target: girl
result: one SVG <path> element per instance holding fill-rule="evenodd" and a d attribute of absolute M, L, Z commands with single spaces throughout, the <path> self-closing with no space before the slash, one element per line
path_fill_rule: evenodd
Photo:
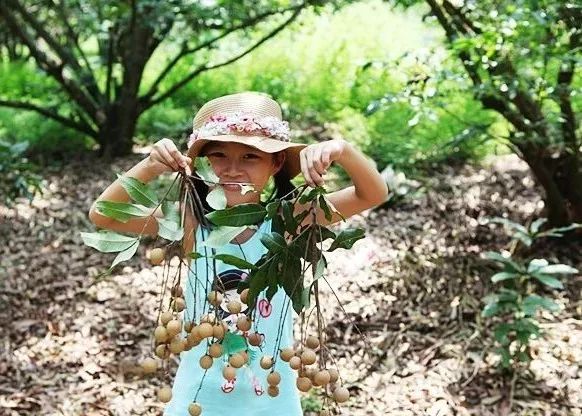
<path fill-rule="evenodd" d="M 150 155 L 124 174 L 146 183 L 166 172 L 183 171 L 190 175 L 195 157 L 206 156 L 225 191 L 228 207 L 245 203 L 261 203 L 261 195 L 270 178 L 274 179 L 275 189 L 270 198 L 293 198 L 291 179 L 301 172 L 307 184 L 312 187 L 325 184 L 323 177 L 332 162 L 339 163 L 350 177 L 354 185 L 326 195 L 335 208 L 346 218 L 386 201 L 388 190 L 385 182 L 372 163 L 352 145 L 343 140 L 332 140 L 310 145 L 291 143 L 287 121 L 283 121 L 279 104 L 264 93 L 243 92 L 217 98 L 204 104 L 195 116 L 187 154 L 182 154 L 171 140 L 165 138 L 154 144 Z M 277 389 L 267 387 L 265 380 L 267 372 L 260 367 L 256 357 L 274 352 L 281 316 L 283 324 L 279 348 L 291 347 L 293 343 L 293 325 L 292 308 L 282 308 L 287 296 L 281 287 L 269 303 L 263 293 L 257 300 L 257 312 L 252 331 L 260 334 L 261 344 L 256 348 L 251 346 L 249 363 L 238 370 L 235 378 L 228 380 L 223 377 L 221 360 L 216 360 L 208 370 L 202 370 L 199 361 L 208 348 L 204 342 L 180 355 L 180 362 L 172 389 L 172 398 L 164 410 L 166 416 L 188 416 L 188 406 L 195 400 L 202 407 L 204 415 L 222 415 L 232 413 L 242 416 L 270 416 L 276 410 L 290 416 L 302 415 L 298 391 L 295 385 L 296 374 L 286 365 L 276 367 L 282 378 Z M 208 272 L 204 257 L 192 261 L 184 287 L 187 320 L 199 321 L 203 311 L 204 300 L 208 291 L 218 287 L 232 289 L 224 293 L 225 302 L 236 296 L 235 286 L 247 276 L 246 272 L 216 261 L 217 270 Z M 262 223 L 258 230 L 248 228 L 216 252 L 239 256 L 243 253 L 248 262 L 255 263 L 267 251 L 260 241 L 261 234 L 271 232 L 271 220 Z M 97 227 L 123 232 L 157 235 L 157 222 L 138 217 L 122 223 L 100 215 L 93 206 L 88 216 Z M 207 231 L 192 214 L 188 214 L 184 221 L 185 234 L 183 242 L 185 253 L 193 252 Z M 128 202 L 130 197 L 116 180 L 96 200 Z M 324 213 L 317 211 L 317 222 L 327 225 L 342 220 L 335 212 L 329 222 Z M 209 190 L 203 182 L 195 181 L 203 202 Z M 250 184 L 254 190 L 242 193 L 240 184 Z M 295 215 L 310 207 L 296 204 Z M 218 308 L 226 318 L 225 308 Z M 197 316 L 187 316 L 195 310 Z M 313 220 L 307 216 L 305 223 Z M 163 215 L 154 211 L 154 216 Z"/>

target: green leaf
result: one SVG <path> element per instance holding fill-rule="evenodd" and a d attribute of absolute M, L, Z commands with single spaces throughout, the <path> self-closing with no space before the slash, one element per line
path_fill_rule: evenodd
<path fill-rule="evenodd" d="M 219 226 L 231 226 L 254 225 L 264 220 L 266 213 L 266 208 L 259 204 L 248 203 L 234 206 L 233 207 L 208 213 L 206 216 L 210 221 Z"/>
<path fill-rule="evenodd" d="M 562 282 L 555 278 L 551 276 L 543 274 L 533 273 L 533 277 L 545 285 L 549 287 L 559 289 L 563 289 L 563 285 Z"/>
<path fill-rule="evenodd" d="M 233 227 L 225 226 L 221 226 L 212 230 L 209 235 L 207 239 L 201 242 L 196 242 L 200 246 L 204 246 L 212 248 L 219 248 L 229 243 L 237 236 L 247 228 L 252 228 L 254 227 L 243 226 Z"/>
<path fill-rule="evenodd" d="M 521 240 L 525 245 L 529 247 L 529 245 L 530 247 L 533 240 L 532 239 L 529 235 L 524 233 L 520 231 L 516 231 L 513 235 L 513 238 L 516 239 Z"/>
<path fill-rule="evenodd" d="M 579 273 L 577 269 L 567 265 L 563 264 L 553 264 L 555 265 L 550 265 L 542 267 L 538 270 L 539 273 L 546 274 L 574 274 Z"/>
<path fill-rule="evenodd" d="M 86 245 L 94 248 L 101 252 L 109 253 L 110 252 L 119 252 L 127 249 L 135 242 L 140 239 L 136 237 L 131 237 L 108 231 L 98 232 L 92 233 L 82 232 L 80 233 L 83 240 Z"/>
<path fill-rule="evenodd" d="M 165 218 L 157 218 L 158 226 L 158 235 L 161 237 L 166 239 L 170 241 L 178 241 L 183 237 L 184 233 L 184 229 L 180 225 L 175 222 Z"/>
<path fill-rule="evenodd" d="M 324 188 L 317 187 L 312 189 L 307 193 L 302 194 L 299 198 L 298 201 L 300 204 L 304 204 L 311 201 L 316 199 L 320 193 L 320 190 Z"/>
<path fill-rule="evenodd" d="M 356 229 L 350 229 L 342 230 L 335 239 L 328 250 L 329 252 L 333 251 L 338 248 L 350 249 L 357 240 L 364 238 L 365 234 L 363 229 L 358 228 Z"/>
<path fill-rule="evenodd" d="M 288 233 L 293 235 L 297 233 L 297 229 L 299 225 L 295 219 L 293 209 L 293 205 L 290 201 L 282 200 L 282 206 L 283 216 L 285 223 L 285 228 Z"/>
<path fill-rule="evenodd" d="M 139 241 L 136 241 L 136 242 L 126 249 L 118 253 L 110 267 L 110 269 L 111 269 L 120 263 L 128 260 L 132 258 L 136 252 L 139 245 Z"/>
<path fill-rule="evenodd" d="M 319 197 L 319 204 L 320 208 L 324 211 L 324 215 L 327 221 L 331 221 L 332 219 L 332 214 L 330 208 L 327 203 L 325 198 L 322 194 Z"/>
<path fill-rule="evenodd" d="M 278 253 L 287 249 L 287 244 L 283 236 L 276 232 L 271 232 L 261 236 L 260 239 L 264 246 L 268 248 L 272 253 Z"/>
<path fill-rule="evenodd" d="M 520 276 L 520 275 L 516 273 L 504 272 L 501 272 L 497 273 L 491 277 L 491 281 L 495 283 L 496 282 L 512 279 L 514 279 Z"/>
<path fill-rule="evenodd" d="M 281 200 L 277 200 L 268 204 L 267 204 L 266 208 L 267 214 L 266 219 L 270 219 L 275 217 L 278 214 L 278 210 L 281 204 Z"/>
<path fill-rule="evenodd" d="M 121 184 L 133 201 L 137 203 L 145 206 L 150 208 L 155 207 L 159 204 L 158 199 L 154 191 L 151 189 L 144 183 L 135 178 L 122 175 L 118 174 L 117 177 Z"/>
<path fill-rule="evenodd" d="M 189 252 L 189 257 L 194 260 L 198 259 L 199 258 L 204 257 L 204 255 L 200 253 L 196 252 L 191 252 L 190 254 Z"/>
<path fill-rule="evenodd" d="M 559 305 L 552 300 L 548 298 L 543 297 L 533 294 L 531 294 L 525 298 L 522 305 L 522 309 L 526 315 L 530 316 L 534 315 L 538 308 L 546 309 L 554 312 L 560 310 Z"/>
<path fill-rule="evenodd" d="M 548 265 L 548 261 L 544 259 L 532 259 L 529 263 L 527 267 L 527 273 L 532 273 L 538 271 L 540 268 Z"/>
<path fill-rule="evenodd" d="M 207 194 L 206 200 L 211 208 L 217 210 L 221 210 L 225 209 L 227 205 L 227 201 L 223 186 L 217 185 Z"/>
<path fill-rule="evenodd" d="M 195 170 L 200 177 L 211 184 L 219 183 L 219 179 L 218 177 L 212 168 L 210 163 L 207 157 L 196 157 L 194 162 Z"/>
<path fill-rule="evenodd" d="M 500 304 L 497 302 L 491 302 L 486 305 L 483 310 L 481 315 L 484 317 L 491 317 L 499 313 L 501 310 Z"/>
<path fill-rule="evenodd" d="M 105 216 L 116 220 L 125 223 L 131 218 L 146 217 L 150 215 L 149 211 L 141 206 L 122 202 L 106 201 L 97 201 L 95 204 L 96 211 Z"/>
<path fill-rule="evenodd" d="M 255 269 L 256 267 L 255 265 L 243 259 L 241 259 L 233 255 L 227 254 L 219 254 L 212 256 L 216 259 L 226 264 L 234 266 L 240 269 Z"/>
<path fill-rule="evenodd" d="M 532 234 L 536 234 L 539 230 L 542 225 L 546 222 L 547 222 L 547 218 L 539 218 L 537 219 L 531 223 L 530 228 L 530 233 Z"/>
<path fill-rule="evenodd" d="M 256 305 L 256 301 L 260 293 L 267 287 L 268 275 L 265 267 L 252 270 L 248 277 L 249 287 L 249 291 L 247 303 L 249 310 L 254 310 Z"/>
<path fill-rule="evenodd" d="M 301 302 L 304 308 L 309 309 L 311 305 L 311 298 L 310 294 L 311 294 L 312 285 L 310 285 L 302 290 Z"/>
<path fill-rule="evenodd" d="M 171 201 L 163 201 L 161 207 L 162 205 L 162 211 L 164 215 L 165 218 L 169 220 L 178 224 L 180 223 L 180 213 L 178 207 Z"/>
<path fill-rule="evenodd" d="M 490 218 L 489 222 L 502 224 L 507 227 L 507 228 L 512 229 L 515 231 L 520 231 L 525 234 L 527 235 L 528 233 L 527 229 L 522 225 L 518 223 L 512 221 L 505 218 L 500 217 Z"/>
<path fill-rule="evenodd" d="M 501 323 L 495 327 L 494 334 L 495 339 L 502 345 L 505 346 L 510 344 L 510 341 L 507 335 L 510 331 L 512 329 L 510 325 L 506 323 Z"/>
<path fill-rule="evenodd" d="M 483 257 L 487 259 L 496 261 L 501 263 L 507 266 L 514 272 L 521 273 L 525 271 L 524 269 L 510 258 L 505 257 L 499 253 L 490 251 L 486 251 L 488 252 L 483 253 Z"/>

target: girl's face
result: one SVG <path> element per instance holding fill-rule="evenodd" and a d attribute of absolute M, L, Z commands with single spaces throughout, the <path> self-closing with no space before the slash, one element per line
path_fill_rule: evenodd
<path fill-rule="evenodd" d="M 247 145 L 231 142 L 209 142 L 201 151 L 201 156 L 207 156 L 214 171 L 218 176 L 221 183 L 226 182 L 251 183 L 255 190 L 241 195 L 241 187 L 237 185 L 224 186 L 228 206 L 237 205 L 243 203 L 259 203 L 261 192 L 267 184 L 270 177 L 280 170 L 285 159 L 284 151 L 273 154 L 267 153 Z"/>

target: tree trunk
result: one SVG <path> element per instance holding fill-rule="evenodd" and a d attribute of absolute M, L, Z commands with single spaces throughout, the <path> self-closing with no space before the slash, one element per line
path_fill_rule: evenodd
<path fill-rule="evenodd" d="M 553 227 L 566 226 L 574 222 L 582 223 L 582 172 L 580 168 L 580 153 L 569 153 L 565 152 L 555 158 L 544 148 L 535 146 L 530 143 L 514 143 L 521 151 L 521 156 L 531 169 L 535 178 L 544 190 L 545 215 L 548 219 L 547 228 Z"/>
<path fill-rule="evenodd" d="M 137 121 L 137 104 L 133 109 L 124 106 L 119 102 L 114 102 L 108 108 L 106 114 L 106 119 L 99 132 L 100 156 L 108 159 L 120 156 L 128 155 L 132 152 L 133 138 Z"/>

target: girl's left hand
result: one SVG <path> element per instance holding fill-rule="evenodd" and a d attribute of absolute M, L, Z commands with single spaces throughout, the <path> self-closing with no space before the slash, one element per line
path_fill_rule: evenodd
<path fill-rule="evenodd" d="M 307 184 L 312 187 L 320 186 L 324 184 L 323 177 L 331 163 L 341 158 L 349 144 L 345 140 L 335 139 L 309 145 L 300 151 L 301 170 Z"/>

